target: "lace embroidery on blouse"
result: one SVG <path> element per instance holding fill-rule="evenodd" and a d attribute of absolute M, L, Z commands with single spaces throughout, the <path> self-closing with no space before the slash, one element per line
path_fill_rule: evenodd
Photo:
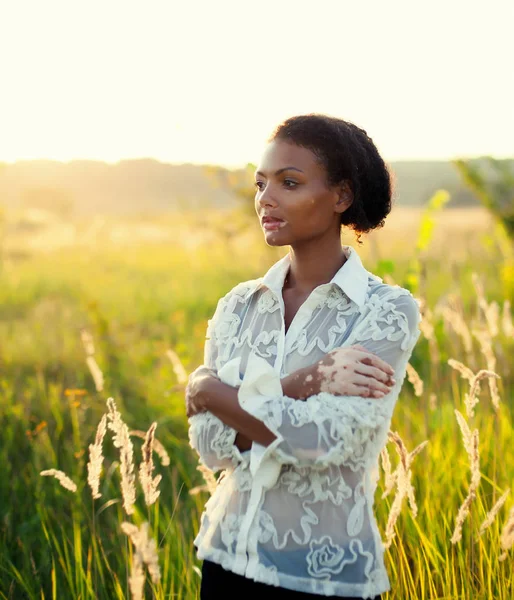
<path fill-rule="evenodd" d="M 289 254 L 279 261 L 261 278 L 238 284 L 220 300 L 207 326 L 204 363 L 217 371 L 219 379 L 237 388 L 240 406 L 263 422 L 277 437 L 267 448 L 254 442 L 250 451 L 242 452 L 234 445 L 237 431 L 207 411 L 189 418 L 189 442 L 198 454 L 200 462 L 213 471 L 224 470 L 214 493 L 206 503 L 195 544 L 199 558 L 213 560 L 228 570 L 264 583 L 313 594 L 370 598 L 391 589 L 383 560 L 384 548 L 372 509 L 378 474 L 378 457 L 386 442 L 391 419 L 406 373 L 407 363 L 420 334 L 421 317 L 418 303 L 407 289 L 389 285 L 365 269 L 355 249 L 343 245 L 347 260 L 329 283 L 318 286 L 302 304 L 285 334 L 282 286 L 290 264 Z M 280 379 L 299 368 L 312 364 L 332 349 L 359 344 L 379 356 L 394 368 L 396 383 L 382 399 L 321 393 L 300 401 L 284 396 Z"/>

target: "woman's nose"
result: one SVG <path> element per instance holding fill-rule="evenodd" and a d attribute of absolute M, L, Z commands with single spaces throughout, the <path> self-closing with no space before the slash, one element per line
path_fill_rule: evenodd
<path fill-rule="evenodd" d="M 270 186 L 266 184 L 266 186 L 263 190 L 259 192 L 258 202 L 260 206 L 276 206 L 276 202 L 273 197 L 273 195 L 270 190 Z"/>

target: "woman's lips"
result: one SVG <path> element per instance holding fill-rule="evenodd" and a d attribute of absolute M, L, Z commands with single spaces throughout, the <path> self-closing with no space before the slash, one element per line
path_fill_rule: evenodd
<path fill-rule="evenodd" d="M 268 220 L 263 221 L 262 225 L 263 229 L 268 230 L 277 230 L 283 227 L 286 223 L 285 221 L 281 220 L 272 219 L 268 219 Z"/>

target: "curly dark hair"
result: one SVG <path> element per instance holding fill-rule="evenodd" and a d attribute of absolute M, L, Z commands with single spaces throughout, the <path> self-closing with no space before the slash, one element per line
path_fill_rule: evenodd
<path fill-rule="evenodd" d="M 283 140 L 311 150 L 325 168 L 329 185 L 339 185 L 346 179 L 353 193 L 353 202 L 349 208 L 341 214 L 341 228 L 344 224 L 357 234 L 357 242 L 361 244 L 360 235 L 384 226 L 385 218 L 391 211 L 392 191 L 392 175 L 372 140 L 363 129 L 348 121 L 323 114 L 313 113 L 290 117 L 277 126 L 267 141 Z"/>

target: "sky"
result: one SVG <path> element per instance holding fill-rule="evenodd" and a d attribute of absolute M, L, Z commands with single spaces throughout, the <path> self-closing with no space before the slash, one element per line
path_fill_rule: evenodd
<path fill-rule="evenodd" d="M 112 163 L 129 158 L 154 158 L 162 162 L 219 164 L 229 167 L 257 164 L 270 134 L 281 121 L 296 114 L 319 112 L 349 120 L 367 131 L 386 160 L 452 159 L 477 156 L 514 157 L 514 2 L 510 0 L 374 0 L 215 0 L 140 0 L 0 0 L 0 162 L 42 158 L 66 161 L 77 159 L 103 160 Z"/>

